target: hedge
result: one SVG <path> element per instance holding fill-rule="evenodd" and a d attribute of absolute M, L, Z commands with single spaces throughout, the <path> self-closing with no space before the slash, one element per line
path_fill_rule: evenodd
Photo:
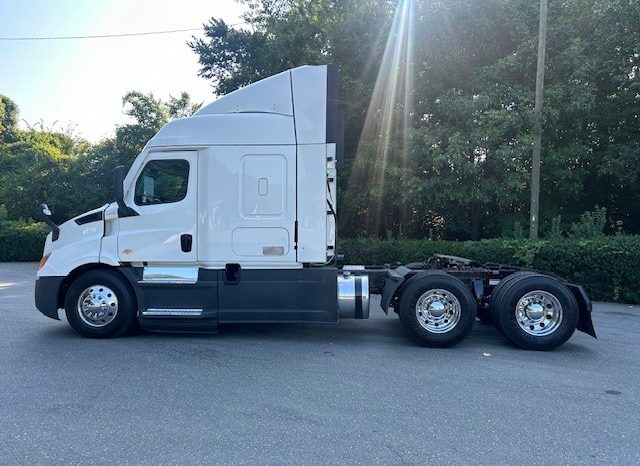
<path fill-rule="evenodd" d="M 469 258 L 481 262 L 495 262 L 531 268 L 556 274 L 571 282 L 583 285 L 591 298 L 595 300 L 640 303 L 640 236 L 613 236 L 587 240 L 565 239 L 550 241 L 538 241 L 497 239 L 461 242 L 447 241 L 410 240 L 346 239 L 339 241 L 338 252 L 345 255 L 346 263 L 367 265 L 404 263 L 420 261 L 435 253 L 455 255 Z"/>
<path fill-rule="evenodd" d="M 496 239 L 464 242 L 420 240 L 341 239 L 338 244 L 338 252 L 345 255 L 346 263 L 372 265 L 404 263 L 420 261 L 435 253 L 456 255 L 482 262 L 495 262 L 532 268 L 557 274 L 572 282 L 583 285 L 592 299 L 597 300 L 640 303 L 640 236 L 614 236 L 587 240 L 567 239 L 548 241 L 537 241 Z M 43 245 L 48 229 L 43 223 L 30 224 L 19 222 L 2 221 L 0 225 L 0 261 L 39 261 Z"/>
<path fill-rule="evenodd" d="M 0 262 L 5 261 L 39 261 L 42 255 L 45 238 L 50 229 L 43 223 L 31 223 L 8 221 L 0 221 Z"/>

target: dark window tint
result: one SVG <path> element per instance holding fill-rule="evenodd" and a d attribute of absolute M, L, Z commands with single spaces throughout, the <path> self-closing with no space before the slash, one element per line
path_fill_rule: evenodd
<path fill-rule="evenodd" d="M 189 163 L 185 160 L 152 160 L 146 164 L 136 183 L 134 200 L 137 205 L 146 205 L 170 203 L 181 201 L 185 198 L 187 192 L 189 171 Z"/>

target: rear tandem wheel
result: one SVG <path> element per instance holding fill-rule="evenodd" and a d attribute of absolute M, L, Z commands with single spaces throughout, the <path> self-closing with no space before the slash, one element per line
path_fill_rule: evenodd
<path fill-rule="evenodd" d="M 490 305 L 493 320 L 496 327 L 511 341 L 522 348 L 532 350 L 550 350 L 566 342 L 576 330 L 579 316 L 578 304 L 570 290 L 561 282 L 551 277 L 531 272 L 519 272 L 507 278 L 496 287 L 491 296 Z"/>
<path fill-rule="evenodd" d="M 473 326 L 476 316 L 476 303 L 468 287 L 458 279 L 441 271 L 431 271 L 421 277 L 412 278 L 402 293 L 399 299 L 399 314 L 402 325 L 406 333 L 422 346 L 437 347 L 450 346 L 462 340 L 469 332 Z"/>

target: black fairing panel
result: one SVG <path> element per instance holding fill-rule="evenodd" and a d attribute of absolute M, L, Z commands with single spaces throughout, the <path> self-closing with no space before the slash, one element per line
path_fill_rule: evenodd
<path fill-rule="evenodd" d="M 338 69 L 336 65 L 327 65 L 327 78 L 326 101 L 326 143 L 337 143 L 339 139 L 338 131 L 339 129 L 338 101 L 337 97 L 338 91 Z"/>
<path fill-rule="evenodd" d="M 333 268 L 307 268 L 298 271 L 298 320 L 302 322 L 315 322 L 338 323 L 338 316 L 337 277 L 337 269 Z"/>
<path fill-rule="evenodd" d="M 266 270 L 254 269 L 241 269 L 238 282 L 231 282 L 225 279 L 225 270 L 212 270 L 200 269 L 197 284 L 159 284 L 142 282 L 142 268 L 122 267 L 120 269 L 128 279 L 135 293 L 139 310 L 145 310 L 150 308 L 167 309 L 204 309 L 202 325 L 210 325 L 212 320 L 222 323 L 245 322 L 305 322 L 338 323 L 337 268 L 270 269 Z M 199 324 L 197 319 L 189 318 L 188 327 L 189 331 L 195 330 Z M 157 323 L 158 319 L 147 318 L 140 318 L 145 328 L 149 328 L 149 321 Z M 165 329 L 173 320 L 164 318 L 162 328 Z M 174 319 L 177 325 L 185 319 Z"/>
<path fill-rule="evenodd" d="M 224 283 L 224 271 L 219 271 L 219 322 L 337 322 L 337 270 L 333 268 L 304 268 L 306 269 L 264 270 L 243 269 L 239 283 Z"/>
<path fill-rule="evenodd" d="M 241 269 L 241 279 L 236 283 L 224 283 L 224 270 L 219 271 L 219 295 L 220 299 L 219 322 L 292 322 L 297 321 L 297 299 L 298 295 L 297 282 L 297 270 L 261 270 Z"/>
<path fill-rule="evenodd" d="M 200 270 L 198 281 L 194 284 L 148 283 L 142 283 L 142 267 L 120 267 L 119 269 L 127 278 L 133 289 L 138 303 L 138 309 L 142 311 L 151 308 L 168 309 L 172 308 L 179 309 L 205 309 L 208 318 L 216 317 L 219 305 L 217 271 L 211 274 L 203 274 L 204 270 Z"/>

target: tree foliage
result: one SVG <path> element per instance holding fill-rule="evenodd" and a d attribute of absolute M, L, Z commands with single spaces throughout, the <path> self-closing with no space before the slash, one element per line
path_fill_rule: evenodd
<path fill-rule="evenodd" d="M 201 76 L 209 81 L 218 96 L 297 65 L 334 63 L 340 66 L 339 99 L 346 112 L 346 162 L 339 175 L 339 230 L 342 237 L 365 236 L 452 239 L 520 236 L 528 221 L 532 128 L 539 122 L 543 127 L 541 229 L 546 236 L 640 233 L 640 33 L 640 3 L 635 0 L 568 0 L 549 2 L 549 11 L 544 110 L 538 122 L 533 110 L 537 47 L 538 3 L 525 0 L 239 0 L 249 7 L 242 26 L 232 26 L 215 17 L 205 22 L 203 38 L 193 38 L 188 44 L 199 56 Z M 68 132 L 41 128 L 18 129 L 18 107 L 10 98 L 0 95 L 0 203 L 5 205 L 7 219 L 29 217 L 40 202 L 50 201 L 59 221 L 110 200 L 113 167 L 130 164 L 145 144 L 169 119 L 191 115 L 197 108 L 185 93 L 164 102 L 149 94 L 131 92 L 123 97 L 123 110 L 130 121 L 116 127 L 114 136 L 92 145 Z"/>
<path fill-rule="evenodd" d="M 105 139 L 94 145 L 72 133 L 44 127 L 21 130 L 17 127 L 18 106 L 8 98 L 0 95 L 0 102 L 4 103 L 3 131 L 0 135 L 0 205 L 4 205 L 7 218 L 13 220 L 33 217 L 39 203 L 47 202 L 53 210 L 54 220 L 61 222 L 71 217 L 112 200 L 112 188 L 113 170 L 118 165 L 129 166 L 148 140 L 170 119 L 190 115 L 198 108 L 200 104 L 193 104 L 188 94 L 184 93 L 165 102 L 156 98 L 151 94 L 130 92 L 122 98 L 124 113 L 130 117 L 130 122 L 115 127 L 115 137 Z"/>
<path fill-rule="evenodd" d="M 12 99 L 0 94 L 0 142 L 9 142 L 14 140 L 17 127 L 19 112 L 18 107 Z"/>
<path fill-rule="evenodd" d="M 201 76 L 212 81 L 215 91 L 222 94 L 291 67 L 309 63 L 337 63 L 341 69 L 341 105 L 347 109 L 347 165 L 340 177 L 340 234 L 419 237 L 430 236 L 460 239 L 510 235 L 515 222 L 527 223 L 532 130 L 534 125 L 533 100 L 537 46 L 538 4 L 527 0 L 415 0 L 411 24 L 411 51 L 389 66 L 383 62 L 385 45 L 399 34 L 393 19 L 406 1 L 294 0 L 252 0 L 245 21 L 249 26 L 233 27 L 214 17 L 205 27 L 205 39 L 195 39 L 189 44 L 200 57 Z M 568 0 L 549 4 L 543 147 L 541 216 L 544 230 L 549 231 L 552 219 L 560 215 L 569 223 L 597 205 L 607 208 L 610 225 L 623 223 L 625 231 L 640 232 L 640 28 L 640 3 L 628 0 Z M 376 80 L 391 81 L 401 68 L 409 78 L 394 98 L 391 87 L 378 103 L 374 94 Z M 372 117 L 393 120 L 390 129 L 378 120 L 377 132 L 362 132 L 364 121 Z M 386 144 L 384 161 L 378 155 L 382 139 Z M 384 165 L 383 183 L 373 176 Z M 388 105 L 399 118 L 384 112 L 383 105 Z"/>

